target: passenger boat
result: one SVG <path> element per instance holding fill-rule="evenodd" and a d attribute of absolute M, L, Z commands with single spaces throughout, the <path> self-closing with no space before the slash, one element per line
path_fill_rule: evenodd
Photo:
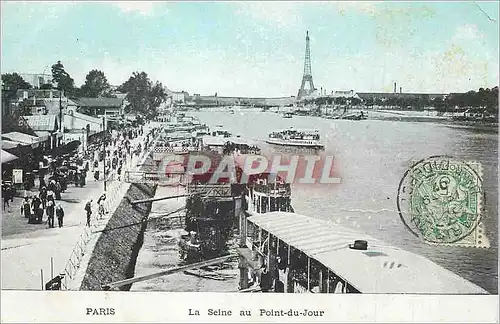
<path fill-rule="evenodd" d="M 250 272 L 261 269 L 263 265 L 271 273 L 276 273 L 274 283 L 269 287 L 269 291 L 281 292 L 322 293 L 417 294 L 489 294 L 484 289 L 476 285 L 422 256 L 397 248 L 359 232 L 339 226 L 331 222 L 294 213 L 284 212 L 271 212 L 247 217 L 241 227 L 244 242 L 238 250 L 241 257 L 242 277 L 240 281 L 240 289 L 245 290 L 249 288 Z"/>
<path fill-rule="evenodd" d="M 358 114 L 344 115 L 340 117 L 341 119 L 348 120 L 366 120 L 367 118 L 365 114 L 362 111 Z"/>
<path fill-rule="evenodd" d="M 307 130 L 295 129 L 292 127 L 289 129 L 277 131 L 270 133 L 266 143 L 271 144 L 284 146 L 303 147 L 308 148 L 323 149 L 324 145 L 320 141 L 320 135 L 318 130 Z"/>
<path fill-rule="evenodd" d="M 201 137 L 201 149 L 220 153 L 221 154 L 228 154 L 234 152 L 238 154 L 260 154 L 260 148 L 256 144 L 251 141 L 245 140 L 239 137 L 228 137 L 206 136 Z"/>
<path fill-rule="evenodd" d="M 292 118 L 293 116 L 294 115 L 290 112 L 286 112 L 283 114 L 283 118 Z"/>
<path fill-rule="evenodd" d="M 217 125 L 215 128 L 215 129 L 210 130 L 210 135 L 216 137 L 228 137 L 232 136 L 232 134 L 226 130 L 224 129 L 222 125 Z"/>

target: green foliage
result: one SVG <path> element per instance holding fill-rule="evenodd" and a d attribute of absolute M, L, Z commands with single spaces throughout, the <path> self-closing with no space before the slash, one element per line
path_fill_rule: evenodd
<path fill-rule="evenodd" d="M 456 107 L 464 108 L 468 107 L 477 108 L 482 108 L 491 113 L 498 114 L 498 86 L 491 89 L 487 88 L 480 88 L 478 92 L 472 91 L 465 93 L 450 94 L 446 100 L 446 106 L 452 109 Z"/>
<path fill-rule="evenodd" d="M 28 99 L 24 99 L 23 101 L 19 103 L 19 112 L 24 116 L 28 116 L 32 115 L 31 107 L 32 107 L 31 101 Z"/>
<path fill-rule="evenodd" d="M 53 85 L 51 83 L 48 83 L 40 85 L 39 89 L 40 88 L 42 90 L 48 90 L 53 89 Z"/>
<path fill-rule="evenodd" d="M 140 114 L 149 119 L 154 118 L 158 113 L 159 106 L 165 101 L 167 96 L 163 86 L 158 82 L 154 83 L 150 80 L 145 72 L 134 72 L 130 78 L 118 88 L 119 91 L 127 93 L 126 99 L 130 104 L 124 109 L 128 112 Z"/>
<path fill-rule="evenodd" d="M 51 66 L 53 81 L 57 82 L 57 88 L 64 91 L 68 94 L 72 94 L 74 91 L 74 81 L 71 77 L 65 70 L 63 65 L 61 61 L 57 61 L 57 63 Z"/>
<path fill-rule="evenodd" d="M 85 97 L 91 97 L 95 98 L 100 97 L 109 97 L 111 89 L 106 77 L 102 71 L 94 69 L 87 74 L 85 83 L 80 90 L 79 95 Z"/>
<path fill-rule="evenodd" d="M 16 98 L 16 94 L 19 89 L 30 89 L 33 87 L 29 83 L 24 80 L 19 74 L 14 72 L 13 73 L 2 74 L 2 99 L 8 101 L 12 100 Z"/>
<path fill-rule="evenodd" d="M 438 97 L 431 99 L 429 95 L 397 95 L 390 94 L 383 98 L 368 98 L 363 101 L 364 105 L 368 107 L 374 106 L 391 107 L 398 107 L 402 109 L 423 109 L 427 107 L 433 107 L 439 111 L 455 111 L 456 107 L 461 108 L 476 108 L 494 114 L 498 114 L 498 86 L 491 89 L 487 88 L 480 88 L 479 91 L 470 91 L 466 93 L 454 93 L 450 94 L 445 98 Z M 318 105 L 329 105 L 334 104 L 341 105 L 345 105 L 349 104 L 355 106 L 361 103 L 360 99 L 355 98 L 335 97 L 337 98 L 321 97 L 320 98 L 305 100 L 305 104 L 314 103 Z"/>

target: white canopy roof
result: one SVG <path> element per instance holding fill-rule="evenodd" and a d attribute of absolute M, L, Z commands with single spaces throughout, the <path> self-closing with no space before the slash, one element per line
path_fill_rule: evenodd
<path fill-rule="evenodd" d="M 353 230 L 339 226 L 330 222 L 293 213 L 277 212 L 273 212 L 249 217 L 248 220 L 302 252 L 321 263 L 363 293 L 452 294 L 488 294 L 485 290 L 422 256 L 396 248 L 385 243 Z M 353 244 L 355 240 L 366 240 L 368 244 L 368 250 L 355 250 L 349 248 L 349 244 Z"/>
<path fill-rule="evenodd" d="M 257 144 L 255 142 L 236 137 L 225 137 L 211 136 L 207 135 L 209 136 L 203 136 L 203 143 L 204 145 L 213 146 L 224 146 L 225 143 L 230 142 L 234 143 L 238 145 L 245 145 L 252 146 Z"/>
<path fill-rule="evenodd" d="M 2 164 L 5 163 L 18 159 L 18 157 L 6 151 L 2 150 L 1 151 L 1 162 Z"/>
<path fill-rule="evenodd" d="M 276 130 L 273 132 L 279 132 L 294 131 L 298 132 L 315 133 L 319 133 L 319 130 L 315 129 L 306 129 L 290 127 L 291 128 L 285 129 Z"/>

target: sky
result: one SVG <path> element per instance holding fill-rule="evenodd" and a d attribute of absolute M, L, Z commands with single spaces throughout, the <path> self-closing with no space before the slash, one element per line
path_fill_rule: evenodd
<path fill-rule="evenodd" d="M 296 95 L 302 79 L 305 48 L 305 33 L 309 30 L 313 79 L 316 88 L 330 92 L 334 90 L 354 90 L 358 92 L 392 92 L 394 82 L 406 92 L 450 93 L 496 86 L 499 82 L 499 2 L 212 2 L 32 2 L 1 1 L 1 73 L 50 73 L 50 66 L 60 59 L 78 87 L 83 84 L 86 74 L 93 69 L 102 70 L 112 85 L 120 85 L 135 71 L 145 71 L 152 80 L 162 82 L 168 89 L 206 95 L 272 97 Z"/>

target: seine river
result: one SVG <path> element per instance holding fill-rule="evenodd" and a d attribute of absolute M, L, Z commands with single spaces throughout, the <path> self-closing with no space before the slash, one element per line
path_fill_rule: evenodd
<path fill-rule="evenodd" d="M 281 114 L 270 112 L 238 111 L 233 114 L 225 112 L 203 111 L 192 114 L 211 127 L 221 125 L 228 131 L 245 139 L 257 140 L 263 151 L 276 150 L 263 142 L 271 131 L 288 127 L 318 129 L 322 135 L 326 146 L 324 154 L 334 154 L 334 167 L 339 173 L 342 180 L 340 184 L 324 185 L 292 185 L 292 205 L 297 213 L 329 220 L 343 226 L 353 228 L 401 248 L 426 256 L 435 262 L 493 293 L 497 294 L 498 266 L 497 247 L 498 232 L 498 132 L 484 130 L 480 131 L 469 128 L 449 126 L 440 123 L 373 120 L 355 121 L 331 120 L 315 117 L 295 116 L 291 119 L 284 119 Z M 456 247 L 432 246 L 420 242 L 403 224 L 397 211 L 396 200 L 399 182 L 412 162 L 434 155 L 447 155 L 481 162 L 483 167 L 483 184 L 486 194 L 486 211 L 483 221 L 491 247 L 487 249 Z"/>

